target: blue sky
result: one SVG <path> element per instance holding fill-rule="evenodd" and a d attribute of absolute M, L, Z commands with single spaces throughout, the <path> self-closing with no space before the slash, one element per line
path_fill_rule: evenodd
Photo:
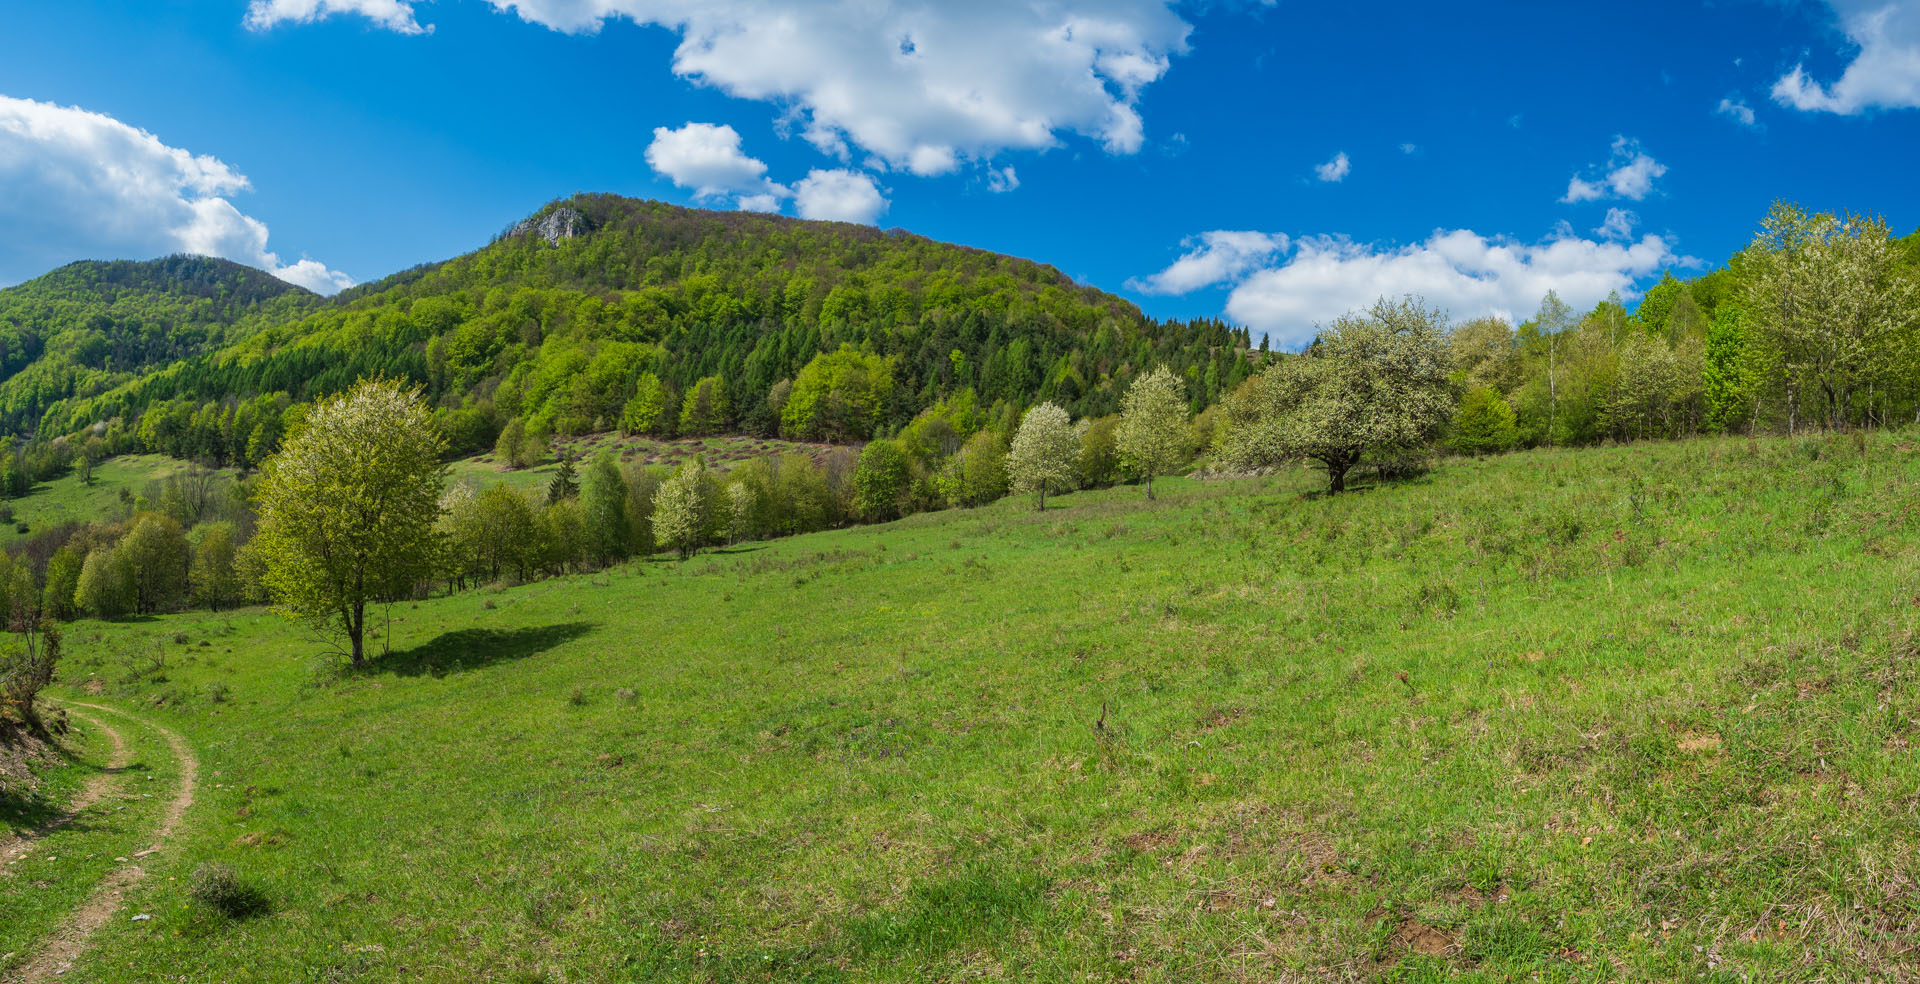
<path fill-rule="evenodd" d="M 70 259 L 216 252 L 326 291 L 467 251 L 544 202 L 576 191 L 609 191 L 682 203 L 864 221 L 1041 260 L 1165 316 L 1227 316 L 1294 345 L 1321 322 L 1382 292 L 1414 291 L 1462 316 L 1529 313 L 1548 287 L 1583 305 L 1694 262 L 1718 263 L 1745 243 L 1772 199 L 1883 214 L 1898 233 L 1920 225 L 1920 2 L 1440 5 L 1138 0 L 982 0 L 914 6 L 849 0 L 153 0 L 137 3 L 66 0 L 10 8 L 0 56 L 0 284 L 22 281 Z"/>

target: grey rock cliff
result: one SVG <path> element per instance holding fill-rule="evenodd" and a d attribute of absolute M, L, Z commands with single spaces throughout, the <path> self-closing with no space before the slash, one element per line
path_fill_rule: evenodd
<path fill-rule="evenodd" d="M 531 233 L 537 235 L 551 245 L 558 245 L 561 240 L 568 239 L 584 234 L 586 223 L 582 214 L 570 207 L 561 207 L 541 217 L 523 220 L 510 230 L 509 236 L 519 236 Z"/>

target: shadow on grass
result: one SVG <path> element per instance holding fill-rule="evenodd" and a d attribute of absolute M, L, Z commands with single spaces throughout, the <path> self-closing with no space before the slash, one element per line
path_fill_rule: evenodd
<path fill-rule="evenodd" d="M 496 663 L 534 656 L 584 636 L 597 627 L 595 623 L 571 622 L 547 626 L 517 629 L 468 629 L 446 632 L 426 643 L 371 660 L 362 672 L 368 674 L 392 674 L 401 676 L 438 675 L 475 669 Z"/>
<path fill-rule="evenodd" d="M 710 548 L 702 553 L 713 555 L 729 555 L 753 553 L 766 549 L 767 544 L 757 542 Z"/>

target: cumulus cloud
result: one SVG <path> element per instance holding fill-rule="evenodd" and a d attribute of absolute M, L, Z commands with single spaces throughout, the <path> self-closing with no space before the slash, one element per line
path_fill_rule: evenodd
<path fill-rule="evenodd" d="M 671 65 L 678 75 L 735 97 L 780 105 L 805 139 L 837 157 L 856 147 L 887 166 L 926 176 L 951 172 L 967 159 L 984 159 L 1007 149 L 1041 150 L 1058 145 L 1062 134 L 1084 135 L 1116 154 L 1134 154 L 1145 140 L 1138 104 L 1143 90 L 1167 72 L 1172 56 L 1186 52 L 1190 26 L 1174 12 L 1174 0 L 978 0 L 968 3 L 879 4 L 870 0 L 816 0 L 804 4 L 769 0 L 487 0 L 494 8 L 557 31 L 588 34 L 617 19 L 669 29 L 681 37 Z M 375 16 L 376 23 L 407 30 L 414 0 L 259 0 L 248 20 L 257 27 L 348 12 Z M 404 8 L 408 19 L 398 21 L 389 7 Z"/>
<path fill-rule="evenodd" d="M 1164 270 L 1152 275 L 1127 281 L 1126 288 L 1140 293 L 1156 295 L 1177 295 L 1236 280 L 1288 249 L 1289 239 L 1285 234 L 1219 230 L 1202 233 L 1181 243 L 1187 251 Z"/>
<path fill-rule="evenodd" d="M 1332 183 L 1342 181 L 1350 172 L 1350 162 L 1348 156 L 1345 152 L 1338 152 L 1333 159 L 1315 167 L 1315 172 L 1319 181 Z"/>
<path fill-rule="evenodd" d="M 814 169 L 794 187 L 794 196 L 797 211 L 801 218 L 874 224 L 890 205 L 870 175 L 845 169 L 825 170 Z"/>
<path fill-rule="evenodd" d="M 1609 208 L 1604 221 L 1594 232 L 1601 237 L 1611 239 L 1630 239 L 1633 229 L 1639 222 L 1637 214 L 1630 210 L 1618 208 Z"/>
<path fill-rule="evenodd" d="M 129 257 L 142 259 L 179 252 L 218 256 L 264 269 L 285 280 L 328 295 L 353 284 L 352 278 L 307 258 L 286 266 L 268 247 L 268 226 L 238 210 L 226 197 L 250 189 L 249 179 L 218 159 L 165 145 L 155 135 L 99 113 L 0 95 L 0 228 L 8 232 L 0 244 L 0 282 L 24 279 L 72 260 Z"/>
<path fill-rule="evenodd" d="M 1605 173 L 1600 178 L 1589 180 L 1577 174 L 1571 178 L 1566 195 L 1560 200 L 1564 203 L 1576 203 L 1614 197 L 1638 201 L 1650 194 L 1655 180 L 1667 172 L 1668 168 L 1642 151 L 1638 141 L 1617 135 L 1612 146 L 1612 154 Z"/>
<path fill-rule="evenodd" d="M 1828 86 L 1814 79 L 1801 63 L 1777 80 L 1770 92 L 1777 103 L 1804 111 L 1854 115 L 1869 109 L 1920 108 L 1920 5 L 1909 0 L 1830 0 L 1842 31 L 1858 51 L 1837 81 Z"/>
<path fill-rule="evenodd" d="M 1742 126 L 1751 128 L 1757 126 L 1756 114 L 1744 101 L 1731 98 L 1722 98 L 1716 109 L 1716 113 L 1728 117 Z"/>
<path fill-rule="evenodd" d="M 677 129 L 655 127 L 653 140 L 643 155 L 651 168 L 680 187 L 692 189 L 697 199 L 731 199 L 740 209 L 752 211 L 778 211 L 780 202 L 790 194 L 789 189 L 766 178 L 767 164 L 742 152 L 740 135 L 730 126 L 690 122 Z"/>
<path fill-rule="evenodd" d="M 1002 168 L 988 168 L 988 187 L 990 191 L 997 193 L 1003 193 L 1015 190 L 1019 187 L 1020 182 L 1014 167 L 1010 165 Z"/>
<path fill-rule="evenodd" d="M 409 0 L 252 0 L 247 11 L 246 24 L 251 30 L 262 31 L 283 23 L 306 24 L 335 15 L 352 14 L 366 17 L 378 26 L 404 34 L 431 33 L 431 26 L 424 27 L 417 22 Z"/>
<path fill-rule="evenodd" d="M 1281 348 L 1298 348 L 1311 340 L 1319 327 L 1348 312 L 1364 309 L 1378 298 L 1414 294 L 1447 311 L 1456 320 L 1489 315 L 1511 320 L 1528 315 L 1550 289 L 1577 309 L 1590 307 L 1617 290 L 1626 298 L 1636 297 L 1635 282 L 1661 269 L 1690 261 L 1675 256 L 1668 240 L 1650 234 L 1635 242 L 1603 242 L 1559 234 L 1535 245 L 1482 236 L 1470 230 L 1438 230 L 1423 242 L 1399 248 L 1356 243 L 1339 236 L 1300 238 L 1248 265 L 1207 268 L 1202 261 L 1209 235 L 1252 237 L 1257 233 L 1202 234 L 1203 249 L 1192 251 L 1147 283 L 1163 277 L 1168 288 L 1232 281 L 1226 315 L 1266 335 Z"/>

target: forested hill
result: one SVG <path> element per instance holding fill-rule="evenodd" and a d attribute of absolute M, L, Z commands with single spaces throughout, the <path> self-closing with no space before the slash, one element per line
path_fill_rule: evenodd
<path fill-rule="evenodd" d="M 86 392 L 51 407 L 38 427 L 18 425 L 45 438 L 119 419 L 129 442 L 185 456 L 244 461 L 272 446 L 283 409 L 380 373 L 424 383 L 457 450 L 484 448 L 509 421 L 562 434 L 624 427 L 653 432 L 729 429 L 827 439 L 860 439 L 899 426 L 930 405 L 968 393 L 983 413 L 1053 399 L 1079 416 L 1111 413 L 1135 373 L 1165 362 L 1187 376 L 1197 410 L 1245 379 L 1253 365 L 1246 332 L 1215 321 L 1157 322 L 1116 296 L 1076 284 L 1053 267 L 895 231 L 742 212 L 696 210 L 609 195 L 583 195 L 550 204 L 474 253 L 396 275 L 250 328 L 216 351 L 188 358 L 96 396 Z"/>
<path fill-rule="evenodd" d="M 143 372 L 214 350 L 267 323 L 289 321 L 322 304 L 320 297 L 264 272 L 229 261 L 197 256 L 175 256 L 152 261 L 76 262 L 21 285 L 0 290 L 0 428 L 12 432 L 31 431 L 49 405 L 74 397 L 90 397 L 137 378 Z"/>

